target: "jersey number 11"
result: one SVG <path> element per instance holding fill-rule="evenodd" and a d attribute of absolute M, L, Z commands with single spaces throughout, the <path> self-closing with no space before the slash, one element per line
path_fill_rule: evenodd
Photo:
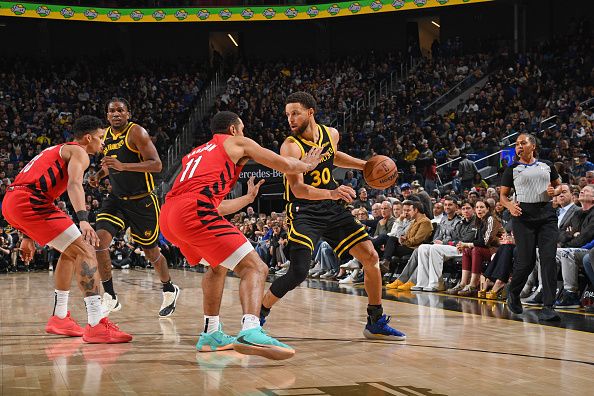
<path fill-rule="evenodd" d="M 186 176 L 188 176 L 187 179 L 191 179 L 195 173 L 196 169 L 202 158 L 202 156 L 198 156 L 200 157 L 193 158 L 187 163 L 185 168 L 180 179 L 180 183 L 186 180 Z M 190 168 L 191 168 L 189 175 L 187 175 Z"/>

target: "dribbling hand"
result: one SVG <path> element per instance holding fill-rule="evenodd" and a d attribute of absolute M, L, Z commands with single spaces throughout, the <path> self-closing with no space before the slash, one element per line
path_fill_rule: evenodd
<path fill-rule="evenodd" d="M 350 186 L 346 185 L 342 185 L 337 188 L 336 189 L 331 191 L 331 198 L 334 200 L 343 200 L 347 203 L 351 203 L 354 199 L 356 197 L 356 193 L 354 189 Z"/>
<path fill-rule="evenodd" d="M 95 231 L 89 223 L 85 221 L 81 221 L 79 224 L 80 229 L 84 240 L 92 246 L 94 247 L 98 247 L 99 245 L 99 238 L 96 233 Z"/>
<path fill-rule="evenodd" d="M 319 163 L 321 159 L 321 155 L 322 151 L 325 148 L 321 147 L 315 147 L 310 150 L 306 154 L 301 160 L 303 162 L 309 165 L 308 171 L 310 171 L 316 168 Z"/>

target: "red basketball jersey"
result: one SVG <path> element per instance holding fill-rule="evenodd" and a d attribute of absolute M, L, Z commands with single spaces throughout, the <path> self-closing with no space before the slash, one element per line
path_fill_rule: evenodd
<path fill-rule="evenodd" d="M 215 134 L 211 140 L 205 144 L 194 149 L 182 159 L 182 169 L 175 181 L 171 191 L 167 194 L 167 198 L 171 198 L 185 194 L 192 193 L 198 194 L 209 200 L 213 205 L 216 208 L 229 192 L 237 180 L 241 171 L 242 167 L 235 165 L 226 152 L 223 143 L 231 135 Z"/>
<path fill-rule="evenodd" d="M 67 188 L 68 178 L 67 164 L 60 155 L 61 149 L 64 145 L 76 145 L 77 143 L 72 142 L 49 147 L 44 150 L 30 161 L 20 172 L 16 177 L 11 186 L 24 186 L 35 192 L 38 197 L 42 196 L 52 202 L 62 195 Z"/>

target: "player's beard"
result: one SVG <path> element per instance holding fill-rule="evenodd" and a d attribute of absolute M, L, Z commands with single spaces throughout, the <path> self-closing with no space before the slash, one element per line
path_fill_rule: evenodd
<path fill-rule="evenodd" d="M 303 134 L 307 129 L 309 125 L 309 119 L 302 124 L 302 125 L 298 127 L 296 131 L 291 130 L 291 134 L 294 136 L 298 136 Z"/>

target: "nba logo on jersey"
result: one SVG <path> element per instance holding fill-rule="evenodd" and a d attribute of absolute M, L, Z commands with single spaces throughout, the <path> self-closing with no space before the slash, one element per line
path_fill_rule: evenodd
<path fill-rule="evenodd" d="M 296 206 L 295 208 L 295 212 L 299 212 L 299 206 Z"/>

